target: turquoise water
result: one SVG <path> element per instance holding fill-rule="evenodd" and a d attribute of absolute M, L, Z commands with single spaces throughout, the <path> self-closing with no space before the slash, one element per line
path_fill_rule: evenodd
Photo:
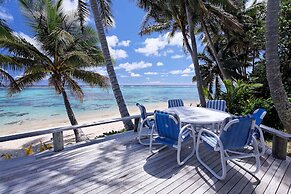
<path fill-rule="evenodd" d="M 8 98 L 6 89 L 0 89 L 0 128 L 4 127 L 8 125 L 18 124 L 24 121 L 37 120 L 43 118 L 49 119 L 49 117 L 62 116 L 66 115 L 66 113 L 62 98 L 60 95 L 56 95 L 53 88 L 45 87 L 34 87 L 23 90 L 25 91 Z M 148 103 L 164 102 L 166 103 L 168 99 L 175 98 L 180 98 L 184 100 L 198 100 L 198 93 L 195 85 L 191 86 L 121 86 L 124 98 L 128 106 L 134 106 L 136 102 L 147 104 Z M 69 97 L 73 110 L 77 114 L 86 114 L 86 112 L 98 111 L 115 108 L 115 110 L 117 106 L 113 95 L 111 89 L 106 90 L 98 88 L 93 88 L 85 86 L 83 88 L 85 96 L 83 103 L 80 102 L 71 95 Z"/>

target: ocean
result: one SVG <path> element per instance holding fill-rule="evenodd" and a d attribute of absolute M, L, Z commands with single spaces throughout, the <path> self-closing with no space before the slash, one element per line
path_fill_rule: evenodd
<path fill-rule="evenodd" d="M 63 101 L 62 96 L 56 94 L 53 88 L 49 87 L 32 87 L 26 89 L 20 93 L 9 97 L 6 90 L 4 88 L 0 88 L 0 129 L 10 125 L 21 124 L 21 122 L 28 121 L 39 120 L 44 118 L 48 119 L 51 117 L 66 116 L 66 112 Z M 187 86 L 149 86 L 141 85 L 143 86 L 132 85 L 130 86 L 121 86 L 122 93 L 126 102 L 127 106 L 134 106 L 138 102 L 144 104 L 165 102 L 165 106 L 168 99 L 179 98 L 185 100 L 198 101 L 198 93 L 195 85 Z M 74 98 L 72 94 L 68 94 L 74 113 L 81 115 L 89 112 L 96 111 L 96 112 L 104 110 L 116 109 L 117 106 L 111 88 L 105 89 L 101 89 L 96 87 L 92 88 L 88 86 L 82 86 L 85 95 L 84 100 L 82 103 Z"/>

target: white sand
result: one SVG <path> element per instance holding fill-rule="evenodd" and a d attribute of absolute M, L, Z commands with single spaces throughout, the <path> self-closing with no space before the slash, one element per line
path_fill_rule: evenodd
<path fill-rule="evenodd" d="M 27 121 L 20 124 L 16 124 L 8 126 L 0 130 L 0 136 L 3 136 L 21 133 L 33 131 L 43 130 L 51 128 L 70 125 L 69 121 L 67 117 L 56 117 L 48 119 Z M 0 143 L 0 156 L 5 153 L 11 153 L 15 157 L 23 156 L 24 152 L 23 148 L 33 145 L 35 151 L 39 150 L 39 145 L 40 141 L 45 142 L 50 142 L 52 135 L 48 133 L 47 135 L 39 136 Z M 87 113 L 84 115 L 76 115 L 79 124 L 88 123 L 107 119 L 118 118 L 120 117 L 117 107 L 116 109 L 106 110 L 100 110 L 93 112 Z M 105 132 L 122 130 L 124 127 L 122 121 L 114 123 L 92 127 L 84 128 L 82 129 L 85 134 L 91 139 L 93 139 L 97 136 L 101 135 Z M 161 103 L 153 103 L 145 104 L 148 112 L 152 112 L 155 110 L 162 110 L 167 108 L 167 102 Z M 66 143 L 72 143 L 74 140 L 74 135 L 73 131 L 65 131 L 64 135 Z M 130 115 L 140 114 L 139 109 L 135 106 L 128 107 Z M 196 106 L 197 102 L 191 101 L 186 101 L 184 106 L 190 106 L 188 105 Z"/>

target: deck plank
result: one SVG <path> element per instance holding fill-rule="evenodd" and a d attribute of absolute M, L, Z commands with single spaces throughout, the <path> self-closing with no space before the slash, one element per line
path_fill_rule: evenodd
<path fill-rule="evenodd" d="M 288 160 L 282 161 L 282 162 L 280 166 L 277 170 L 275 174 L 270 182 L 270 183 L 267 188 L 266 188 L 264 193 L 268 194 L 272 194 L 276 193 L 277 190 L 284 175 L 287 170 L 290 163 L 290 160 L 286 159 Z"/>
<path fill-rule="evenodd" d="M 193 158 L 191 162 L 184 167 L 180 172 L 170 179 L 160 179 L 156 181 L 155 180 L 155 184 L 151 184 L 147 191 L 145 187 L 143 190 L 147 192 L 144 193 L 150 193 L 167 192 L 171 191 L 171 187 L 173 189 L 177 187 L 179 185 L 186 180 L 187 180 L 197 173 L 196 171 L 196 167 L 200 165 L 197 159 L 195 158 L 196 159 Z M 212 159 L 208 152 L 205 152 L 201 154 L 202 157 L 206 157 L 210 162 L 211 163 L 215 161 L 215 159 Z"/>
<path fill-rule="evenodd" d="M 240 193 L 245 187 L 254 177 L 253 178 L 250 174 L 246 173 L 244 175 L 244 179 L 243 177 L 232 187 L 230 191 L 227 192 L 229 193 L 233 193 L 237 192 Z M 268 160 L 270 156 L 271 155 L 265 155 L 261 157 L 261 166 L 264 166 Z M 263 168 L 259 169 L 262 170 L 262 169 Z"/>
<path fill-rule="evenodd" d="M 291 184 L 290 185 L 291 181 L 291 160 L 288 167 L 288 168 L 284 174 L 284 176 L 276 192 L 276 193 L 281 194 L 287 191 L 289 188 Z"/>
<path fill-rule="evenodd" d="M 260 172 L 255 175 L 261 180 L 261 184 L 257 185 L 254 178 L 234 164 L 229 163 L 227 176 L 224 181 L 219 181 L 202 166 L 194 155 L 184 166 L 178 167 L 176 160 L 176 150 L 167 148 L 149 159 L 149 147 L 138 144 L 135 138 L 136 134 L 132 134 L 120 135 L 108 140 L 89 144 L 85 146 L 78 145 L 74 148 L 71 148 L 58 153 L 46 153 L 37 155 L 22 159 L 0 162 L 0 193 L 103 193 L 218 193 L 277 193 L 281 194 L 290 192 L 291 164 L 289 156 L 286 161 L 275 159 L 269 154 L 265 154 L 261 160 L 262 167 Z M 205 148 L 201 147 L 201 155 L 207 162 L 212 167 L 217 171 L 221 171 L 219 157 L 211 153 Z M 248 168 L 254 168 L 254 160 L 243 160 L 241 164 Z M 189 150 L 184 150 L 181 155 L 186 156 Z"/>

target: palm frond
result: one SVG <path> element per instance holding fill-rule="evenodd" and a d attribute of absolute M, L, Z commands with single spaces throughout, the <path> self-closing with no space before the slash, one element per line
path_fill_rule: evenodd
<path fill-rule="evenodd" d="M 70 77 L 69 76 L 65 76 L 64 78 L 65 80 L 65 84 L 69 89 L 72 94 L 78 99 L 82 102 L 83 102 L 84 94 L 82 89 L 75 80 L 74 80 Z"/>
<path fill-rule="evenodd" d="M 91 86 L 98 85 L 100 87 L 105 88 L 109 86 L 109 79 L 107 77 L 103 76 L 98 73 L 97 73 L 90 71 L 76 69 L 76 70 L 73 71 L 72 74 L 73 77 L 82 81 L 85 83 L 89 84 Z"/>
<path fill-rule="evenodd" d="M 89 8 L 87 2 L 84 0 L 78 0 L 78 4 L 77 11 L 78 17 L 80 24 L 82 33 L 83 31 L 84 33 L 84 24 L 86 17 L 88 17 L 90 14 Z"/>
<path fill-rule="evenodd" d="M 21 89 L 19 87 L 15 80 L 8 72 L 1 68 L 0 69 L 0 85 L 4 85 L 3 82 L 8 82 L 10 83 L 10 87 L 13 88 L 14 88 L 15 91 L 20 92 Z"/>
<path fill-rule="evenodd" d="M 110 27 L 114 26 L 114 22 L 113 17 L 111 10 L 111 6 L 112 2 L 111 0 L 98 0 L 97 3 L 98 3 L 98 7 L 100 11 L 103 24 L 106 27 Z"/>
<path fill-rule="evenodd" d="M 33 84 L 42 80 L 46 77 L 47 74 L 42 72 L 37 72 L 39 73 L 31 74 L 27 74 L 20 78 L 16 80 L 16 81 L 18 88 L 18 89 L 12 86 L 9 89 L 9 94 L 13 94 L 18 92 L 28 86 L 32 86 Z"/>

